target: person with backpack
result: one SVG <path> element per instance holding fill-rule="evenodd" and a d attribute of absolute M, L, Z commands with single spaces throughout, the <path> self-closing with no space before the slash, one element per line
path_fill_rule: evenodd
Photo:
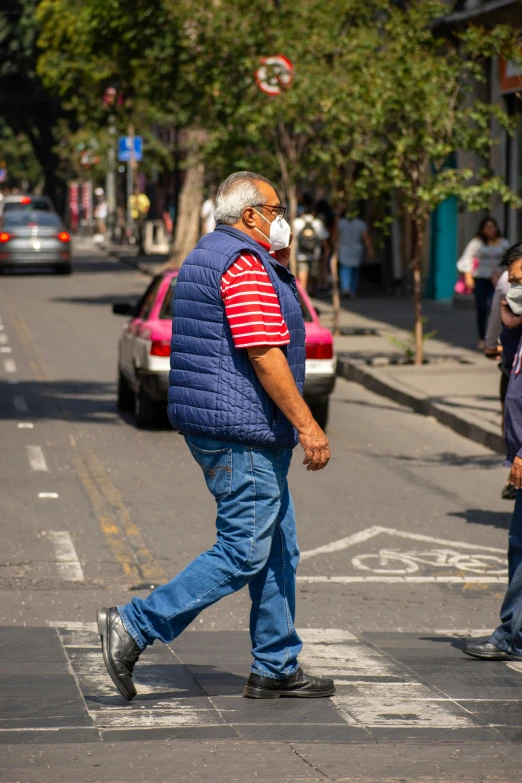
<path fill-rule="evenodd" d="M 292 228 L 294 240 L 296 247 L 297 272 L 299 281 L 306 291 L 310 283 L 311 292 L 315 291 L 321 260 L 326 248 L 326 241 L 329 237 L 329 233 L 323 221 L 312 212 L 311 201 L 307 195 L 302 199 L 303 213 L 293 221 Z"/>

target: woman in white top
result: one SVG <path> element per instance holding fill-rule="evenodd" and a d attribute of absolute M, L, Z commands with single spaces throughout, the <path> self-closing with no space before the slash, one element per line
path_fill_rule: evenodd
<path fill-rule="evenodd" d="M 485 338 L 488 315 L 495 286 L 501 272 L 500 262 L 505 251 L 510 244 L 506 239 L 502 238 L 498 224 L 493 218 L 488 216 L 482 219 L 475 237 L 469 242 L 457 264 L 458 271 L 464 274 L 467 287 L 473 290 L 476 304 L 477 324 L 479 339 L 478 347 L 482 352 L 485 347 Z"/>

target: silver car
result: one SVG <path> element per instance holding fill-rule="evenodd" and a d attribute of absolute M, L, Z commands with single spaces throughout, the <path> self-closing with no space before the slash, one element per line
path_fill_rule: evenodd
<path fill-rule="evenodd" d="M 56 212 L 56 211 L 51 201 L 48 197 L 23 194 L 16 194 L 6 196 L 0 200 L 0 217 L 6 212 L 12 210 L 16 210 L 23 208 L 30 210 L 45 211 Z"/>
<path fill-rule="evenodd" d="M 72 270 L 71 265 L 70 235 L 65 229 L 58 215 L 53 212 L 22 209 L 18 210 L 11 209 L 4 212 L 0 222 L 0 269 L 4 268 L 42 266 L 51 267 L 57 272 L 63 274 L 70 274 Z"/>

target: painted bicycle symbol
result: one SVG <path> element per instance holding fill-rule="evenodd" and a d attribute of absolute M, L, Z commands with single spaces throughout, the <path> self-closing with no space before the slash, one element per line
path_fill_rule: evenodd
<path fill-rule="evenodd" d="M 505 575 L 507 571 L 504 559 L 496 556 L 478 553 L 464 553 L 448 549 L 435 549 L 428 551 L 402 551 L 391 549 L 380 549 L 378 554 L 365 554 L 354 557 L 351 562 L 358 569 L 379 574 L 411 574 L 419 571 L 421 565 L 428 566 L 432 568 L 450 568 L 477 574 L 500 575 Z"/>

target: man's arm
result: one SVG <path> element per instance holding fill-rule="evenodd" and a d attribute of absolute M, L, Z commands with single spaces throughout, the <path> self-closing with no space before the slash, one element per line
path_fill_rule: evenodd
<path fill-rule="evenodd" d="M 248 354 L 260 382 L 267 393 L 277 406 L 296 429 L 305 454 L 303 464 L 307 465 L 307 470 L 320 470 L 326 466 L 330 458 L 330 452 L 328 440 L 324 432 L 315 421 L 310 410 L 304 401 L 296 385 L 285 355 L 279 347 L 260 346 L 248 348 Z"/>

